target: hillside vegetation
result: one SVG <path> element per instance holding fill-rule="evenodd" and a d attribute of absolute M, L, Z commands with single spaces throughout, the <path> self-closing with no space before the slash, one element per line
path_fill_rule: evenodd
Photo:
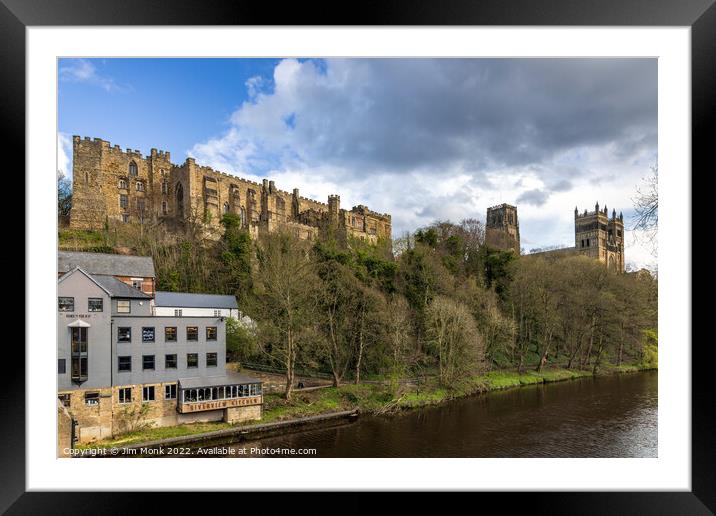
<path fill-rule="evenodd" d="M 613 274 L 597 261 L 579 255 L 549 260 L 535 256 L 522 257 L 484 245 L 484 229 L 479 221 L 437 222 L 401 239 L 372 246 L 359 241 L 302 241 L 280 231 L 252 240 L 234 215 L 222 218 L 223 233 L 219 239 L 205 239 L 200 225 L 188 225 L 180 238 L 157 226 L 125 225 L 93 232 L 62 229 L 59 235 L 60 249 L 151 255 L 154 259 L 158 290 L 235 294 L 241 309 L 257 323 L 252 329 L 231 323 L 226 341 L 232 358 L 243 363 L 260 363 L 286 371 L 287 386 L 283 397 L 291 399 L 295 369 L 319 371 L 330 374 L 335 387 L 369 378 L 398 382 L 403 379 L 434 382 L 444 391 L 464 389 L 465 382 L 478 375 L 490 382 L 514 382 L 514 378 L 544 378 L 555 365 L 563 368 L 565 375 L 577 375 L 579 371 L 598 372 L 600 368 L 657 367 L 657 280 L 648 274 Z"/>

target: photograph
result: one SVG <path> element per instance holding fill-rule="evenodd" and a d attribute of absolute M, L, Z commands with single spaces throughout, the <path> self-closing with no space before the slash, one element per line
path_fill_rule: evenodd
<path fill-rule="evenodd" d="M 57 111 L 56 450 L 61 461 L 83 458 L 555 458 L 659 458 L 659 257 L 658 253 L 660 60 L 655 57 L 128 57 L 91 55 L 56 58 Z"/>

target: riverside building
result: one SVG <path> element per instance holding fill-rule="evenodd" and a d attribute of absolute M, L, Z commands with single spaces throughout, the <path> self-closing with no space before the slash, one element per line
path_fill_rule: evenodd
<path fill-rule="evenodd" d="M 59 400 L 75 423 L 74 437 L 80 442 L 89 442 L 147 426 L 169 426 L 184 423 L 221 420 L 232 422 L 260 419 L 263 399 L 261 382 L 254 378 L 226 370 L 226 316 L 209 306 L 209 313 L 180 316 L 155 314 L 154 275 L 151 258 L 93 253 L 61 253 L 58 286 L 58 323 L 57 367 Z M 100 273 L 92 273 L 81 267 L 80 263 Z M 131 284 L 133 278 L 142 278 L 141 283 Z"/>

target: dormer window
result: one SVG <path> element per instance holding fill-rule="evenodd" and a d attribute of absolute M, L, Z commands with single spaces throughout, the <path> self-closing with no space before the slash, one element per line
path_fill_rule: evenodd
<path fill-rule="evenodd" d="M 136 164 L 133 160 L 129 164 L 128 172 L 130 176 L 137 176 L 138 174 L 138 169 Z"/>

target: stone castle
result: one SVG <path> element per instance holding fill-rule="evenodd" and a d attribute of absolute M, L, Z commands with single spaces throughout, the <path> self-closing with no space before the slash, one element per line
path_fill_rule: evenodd
<path fill-rule="evenodd" d="M 391 238 L 391 215 L 372 211 L 361 204 L 349 210 L 340 208 L 340 195 L 329 195 L 327 204 L 301 196 L 297 188 L 290 193 L 278 189 L 273 181 L 266 179 L 259 183 L 217 171 L 196 163 L 194 158 L 187 158 L 182 165 L 172 164 L 169 151 L 152 149 L 147 157 L 138 150 L 124 149 L 98 138 L 73 136 L 73 198 L 69 227 L 79 229 L 100 229 L 107 224 L 126 223 L 161 223 L 176 231 L 189 221 L 202 221 L 207 227 L 219 230 L 223 214 L 234 213 L 253 237 L 285 227 L 300 239 L 313 239 L 331 233 L 339 238 L 353 237 L 372 243 Z"/>
<path fill-rule="evenodd" d="M 533 253 L 528 256 L 559 256 L 573 254 L 582 254 L 598 260 L 603 263 L 612 271 L 625 272 L 624 243 L 624 231 L 623 214 L 613 210 L 610 218 L 606 204 L 601 210 L 597 202 L 594 211 L 580 213 L 576 207 L 574 213 L 575 235 L 575 246 Z M 517 207 L 506 204 L 488 208 L 485 232 L 486 243 L 491 246 L 502 249 L 511 249 L 520 254 L 520 241 L 519 222 L 517 216 Z"/>

